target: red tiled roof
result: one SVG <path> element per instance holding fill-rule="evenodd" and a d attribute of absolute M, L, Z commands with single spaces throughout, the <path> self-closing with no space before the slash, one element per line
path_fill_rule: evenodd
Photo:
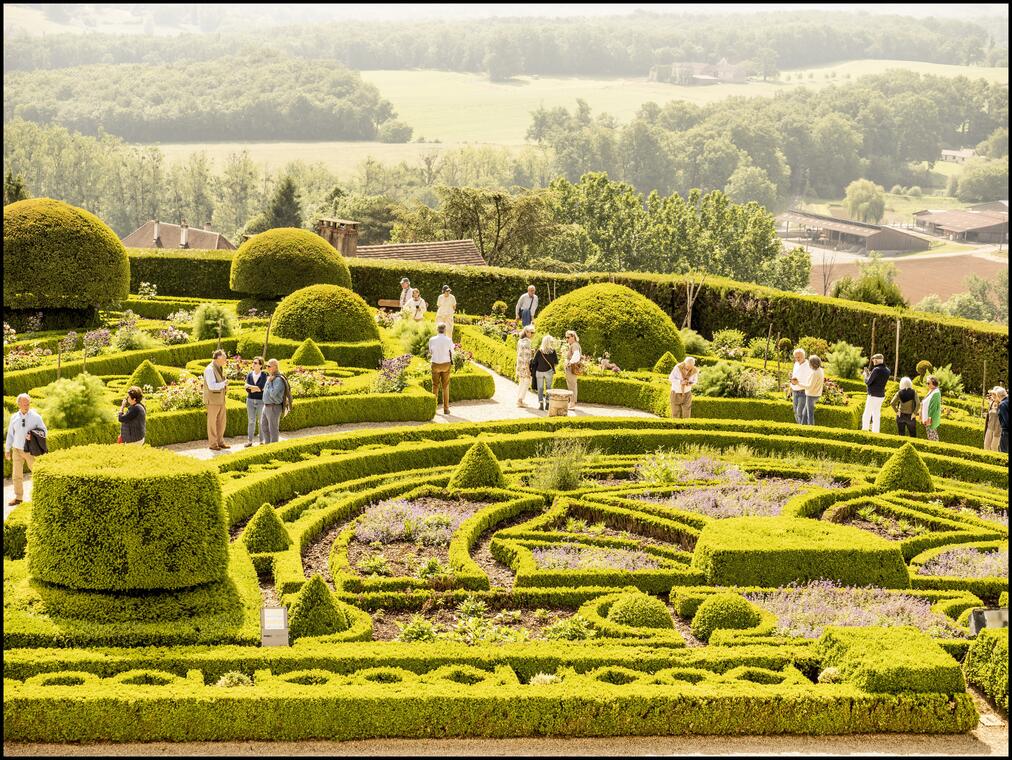
<path fill-rule="evenodd" d="M 159 222 L 159 240 L 157 244 L 153 241 L 155 220 L 150 220 L 139 228 L 122 239 L 123 245 L 128 248 L 149 248 L 156 247 L 168 249 L 179 249 L 181 226 L 164 222 Z M 205 250 L 206 249 L 231 250 L 237 248 L 220 233 L 193 227 L 189 227 L 187 247 L 191 249 Z"/>
<path fill-rule="evenodd" d="M 364 246 L 359 246 L 354 254 L 356 257 L 372 259 L 399 260 L 456 265 L 487 266 L 472 239 L 461 240 L 414 243 L 400 243 Z"/>

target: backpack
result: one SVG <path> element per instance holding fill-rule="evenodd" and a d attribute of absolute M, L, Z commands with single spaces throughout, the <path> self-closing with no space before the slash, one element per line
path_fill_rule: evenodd
<path fill-rule="evenodd" d="M 282 406 L 282 418 L 288 415 L 291 411 L 293 407 L 293 399 L 289 383 L 286 377 L 279 373 L 279 375 L 283 381 L 285 386 L 285 391 Z"/>

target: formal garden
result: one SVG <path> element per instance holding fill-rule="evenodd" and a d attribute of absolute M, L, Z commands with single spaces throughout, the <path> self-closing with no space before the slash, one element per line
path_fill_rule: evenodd
<path fill-rule="evenodd" d="M 721 279 L 646 275 L 574 275 L 347 259 L 308 230 L 276 229 L 252 237 L 236 251 L 126 249 L 98 217 L 60 202 L 34 198 L 4 210 L 4 426 L 26 392 L 49 427 L 49 452 L 37 460 L 31 495 L 4 522 L 4 736 L 6 741 L 87 742 L 716 734 L 966 733 L 978 725 L 976 694 L 1007 714 L 1007 629 L 970 630 L 974 610 L 1008 605 L 1008 455 L 983 449 L 979 389 L 1008 377 L 1008 332 L 996 325 L 783 292 Z M 402 275 L 429 297 L 448 282 L 458 301 L 452 400 L 491 403 L 497 375 L 514 380 L 517 333 L 511 303 L 532 282 L 542 296 L 535 337 L 576 329 L 588 360 L 579 382 L 579 402 L 638 409 L 655 417 L 534 417 L 437 425 L 426 348 L 435 320 L 415 323 L 376 308 L 379 299 L 394 298 Z M 296 437 L 200 460 L 163 448 L 206 437 L 200 376 L 217 347 L 228 352 L 227 435 L 247 432 L 242 381 L 255 355 L 278 358 L 295 397 L 282 432 L 368 422 L 382 425 Z M 944 386 L 940 442 L 898 437 L 887 413 L 880 435 L 859 430 L 865 387 L 859 371 L 876 350 L 920 388 L 929 372 Z M 828 385 L 812 426 L 796 425 L 785 388 L 796 344 L 826 359 Z M 669 419 L 667 374 L 688 354 L 702 367 L 691 420 Z M 116 446 L 115 410 L 130 386 L 143 387 L 148 413 L 145 446 Z M 284 607 L 287 646 L 262 646 L 264 611 Z"/>

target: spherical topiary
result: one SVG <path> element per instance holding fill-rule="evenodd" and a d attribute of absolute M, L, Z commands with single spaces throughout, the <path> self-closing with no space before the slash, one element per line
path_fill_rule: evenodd
<path fill-rule="evenodd" d="M 153 389 L 157 389 L 165 385 L 166 383 L 161 373 L 150 360 L 144 360 L 134 371 L 128 380 L 126 386 L 128 389 L 134 385 L 142 389 L 147 385 Z"/>
<path fill-rule="evenodd" d="M 666 352 L 670 352 L 680 361 L 685 355 L 680 335 L 670 318 L 653 302 L 627 287 L 609 283 L 600 283 L 580 288 L 553 301 L 537 314 L 536 323 L 538 333 L 562 338 L 567 330 L 573 330 L 578 334 L 583 354 L 596 356 L 608 352 L 611 360 L 623 369 L 652 366 Z"/>
<path fill-rule="evenodd" d="M 3 241 L 4 309 L 87 309 L 107 306 L 129 297 L 129 263 L 126 250 L 115 234 L 101 219 L 84 210 L 47 197 L 15 202 L 4 207 Z"/>
<path fill-rule="evenodd" d="M 759 611 L 741 595 L 734 593 L 719 593 L 711 596 L 700 604 L 692 621 L 691 628 L 693 636 L 706 643 L 716 629 L 745 629 L 755 627 L 760 621 Z"/>
<path fill-rule="evenodd" d="M 208 463 L 157 448 L 93 444 L 54 451 L 39 459 L 34 475 L 33 512 L 28 535 L 28 568 L 34 578 L 65 586 L 90 590 L 117 591 L 179 589 L 223 579 L 227 572 L 228 538 L 221 489 L 216 469 Z"/>
<path fill-rule="evenodd" d="M 932 371 L 934 368 L 932 362 L 926 360 L 922 360 L 916 363 L 916 372 L 918 377 L 922 378 Z"/>
<path fill-rule="evenodd" d="M 666 375 L 670 374 L 673 369 L 677 365 L 678 361 L 672 353 L 670 351 L 666 352 L 658 359 L 653 368 L 654 372 Z"/>
<path fill-rule="evenodd" d="M 349 618 L 342 605 L 335 598 L 320 576 L 315 574 L 299 591 L 291 607 L 289 617 L 289 633 L 292 641 L 305 636 L 319 636 L 346 630 L 350 624 Z"/>
<path fill-rule="evenodd" d="M 464 488 L 505 487 L 506 483 L 496 457 L 486 443 L 479 441 L 470 447 L 454 471 L 448 484 L 448 488 Z"/>
<path fill-rule="evenodd" d="M 610 606 L 607 615 L 607 619 L 613 622 L 634 627 L 657 628 L 674 628 L 673 622 L 669 611 L 665 604 L 659 599 L 644 593 L 634 592 L 623 595 Z"/>
<path fill-rule="evenodd" d="M 898 490 L 922 492 L 929 492 L 934 490 L 933 480 L 926 465 L 913 445 L 908 442 L 888 458 L 876 478 L 875 485 L 884 490 Z"/>
<path fill-rule="evenodd" d="M 230 273 L 230 288 L 239 293 L 270 298 L 284 296 L 309 285 L 329 284 L 351 289 L 351 276 L 343 257 L 331 244 L 315 233 L 297 228 L 275 228 L 251 237 L 240 246 L 233 257 Z"/>
<path fill-rule="evenodd" d="M 291 544 L 291 539 L 284 525 L 271 505 L 264 503 L 250 521 L 243 532 L 242 537 L 245 544 L 250 553 L 263 553 L 283 551 Z"/>
<path fill-rule="evenodd" d="M 317 345 L 311 338 L 307 338 L 296 350 L 290 360 L 292 365 L 305 367 L 320 366 L 326 362 L 326 359 Z"/>
<path fill-rule="evenodd" d="M 379 334 L 372 310 L 362 298 L 346 288 L 333 285 L 314 285 L 297 290 L 283 299 L 274 313 L 272 331 L 279 337 L 300 340 L 311 338 L 317 341 L 340 342 L 356 342 L 379 339 Z"/>

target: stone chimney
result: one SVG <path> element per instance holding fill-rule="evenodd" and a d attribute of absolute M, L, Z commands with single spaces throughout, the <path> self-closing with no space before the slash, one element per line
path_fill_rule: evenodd
<path fill-rule="evenodd" d="M 204 223 L 203 229 L 206 231 L 211 231 L 212 227 L 210 221 L 208 221 Z"/>
<path fill-rule="evenodd" d="M 160 247 L 160 223 L 157 219 L 154 221 L 153 242 L 152 247 Z"/>
<path fill-rule="evenodd" d="M 180 235 L 179 248 L 188 248 L 188 234 L 189 228 L 184 218 L 180 225 Z"/>
<path fill-rule="evenodd" d="M 343 256 L 350 257 L 355 256 L 357 252 L 358 222 L 329 218 L 320 218 L 316 225 L 316 232 L 338 250 Z"/>

